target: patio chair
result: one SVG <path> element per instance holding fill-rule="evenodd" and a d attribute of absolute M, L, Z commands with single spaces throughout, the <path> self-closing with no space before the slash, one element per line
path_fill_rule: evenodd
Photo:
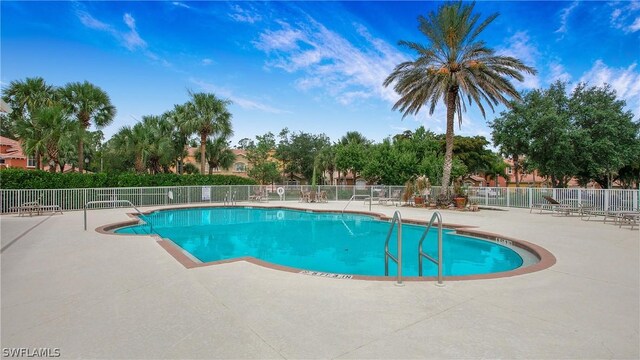
<path fill-rule="evenodd" d="M 318 197 L 318 202 L 328 203 L 328 197 L 326 191 L 320 191 Z"/>
<path fill-rule="evenodd" d="M 299 202 L 309 202 L 309 192 L 305 192 L 305 191 L 301 189 L 300 191 L 300 195 Z"/>
<path fill-rule="evenodd" d="M 380 204 L 384 203 L 384 205 L 388 205 L 389 201 L 390 202 L 394 205 L 399 204 L 401 200 L 400 198 L 401 194 L 401 190 L 393 190 L 391 197 L 382 198 L 381 197 L 379 202 Z"/>
<path fill-rule="evenodd" d="M 249 195 L 249 201 L 255 201 L 259 202 L 263 199 L 264 195 L 262 190 L 263 189 L 259 188 L 253 191 L 255 192 L 251 195 Z"/>
<path fill-rule="evenodd" d="M 543 196 L 543 199 L 547 200 L 546 201 L 545 203 L 537 203 L 532 205 L 530 209 L 530 213 L 535 209 L 539 209 L 541 214 L 544 210 L 548 210 L 553 211 L 553 206 L 562 205 L 563 205 L 552 197 L 550 196 Z"/>
<path fill-rule="evenodd" d="M 620 214 L 619 218 L 620 228 L 624 225 L 630 225 L 633 231 L 634 227 L 640 223 L 640 212 L 638 211 L 631 211 L 629 212 L 624 212 Z"/>
<path fill-rule="evenodd" d="M 10 208 L 13 210 L 17 210 L 19 216 L 23 216 L 25 213 L 29 213 L 30 218 L 35 213 L 36 215 L 40 215 L 45 212 L 50 212 L 63 214 L 62 210 L 60 206 L 56 204 L 50 205 L 41 205 L 40 202 L 42 198 L 42 194 L 38 199 L 38 200 L 30 202 L 26 202 L 16 207 Z"/>

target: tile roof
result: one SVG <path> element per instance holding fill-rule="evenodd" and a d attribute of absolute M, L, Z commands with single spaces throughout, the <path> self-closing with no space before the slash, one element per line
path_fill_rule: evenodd
<path fill-rule="evenodd" d="M 15 140 L 8 138 L 0 136 L 0 157 L 7 159 L 7 158 L 14 159 L 25 159 L 27 158 L 24 154 L 21 146 L 19 142 Z"/>

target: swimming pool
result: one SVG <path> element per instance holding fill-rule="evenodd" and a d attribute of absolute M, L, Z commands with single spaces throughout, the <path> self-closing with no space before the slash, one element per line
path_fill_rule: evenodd
<path fill-rule="evenodd" d="M 144 220 L 150 223 L 120 228 L 114 232 L 121 234 L 156 234 L 171 241 L 201 262 L 212 262 L 243 257 L 252 257 L 274 264 L 305 270 L 338 274 L 384 276 L 384 244 L 390 224 L 373 216 L 357 214 L 346 214 L 274 208 L 222 207 L 162 210 L 146 215 Z M 443 234 L 443 272 L 445 276 L 463 276 L 509 271 L 538 260 L 535 256 L 516 248 L 481 239 L 457 234 L 453 231 L 444 229 Z M 418 276 L 417 253 L 418 242 L 424 230 L 423 226 L 403 224 L 403 276 Z M 437 258 L 437 230 L 432 228 L 424 243 L 424 250 L 432 257 Z M 437 275 L 437 266 L 425 260 L 423 272 L 426 276 Z M 398 272 L 395 263 L 391 262 L 389 266 L 389 275 L 393 276 Z M 393 255 L 397 253 L 394 230 L 390 248 Z"/>

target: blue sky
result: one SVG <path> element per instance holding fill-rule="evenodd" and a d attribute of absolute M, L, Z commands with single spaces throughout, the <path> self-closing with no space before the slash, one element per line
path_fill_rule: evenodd
<path fill-rule="evenodd" d="M 326 134 L 335 142 L 348 131 L 356 130 L 375 141 L 420 125 L 439 133 L 445 129 L 444 107 L 439 107 L 431 117 L 426 110 L 402 120 L 401 113 L 390 110 L 397 97 L 393 90 L 382 86 L 383 80 L 399 62 L 412 58 L 413 54 L 397 45 L 399 40 L 426 41 L 417 28 L 417 17 L 437 8 L 441 2 L 367 2 L 213 2 L 195 1 L 171 2 L 27 2 L 2 0 L 1 4 L 0 80 L 3 87 L 11 81 L 39 75 L 57 87 L 73 81 L 89 81 L 105 90 L 118 110 L 114 123 L 103 129 L 107 138 L 123 126 L 134 123 L 144 115 L 158 115 L 188 100 L 188 90 L 210 92 L 233 101 L 231 107 L 235 134 L 232 143 L 270 131 L 276 134 L 285 126 L 291 130 Z M 478 2 L 475 9 L 484 17 L 495 12 L 501 14 L 480 37 L 497 51 L 517 57 L 538 70 L 538 75 L 529 77 L 515 86 L 521 90 L 545 87 L 557 79 L 569 81 L 572 86 L 581 81 L 594 85 L 610 83 L 637 118 L 640 110 L 640 1 L 602 2 Z M 486 123 L 500 114 L 489 112 L 485 120 L 473 106 L 464 116 L 461 130 L 456 127 L 457 134 L 491 136 Z"/>

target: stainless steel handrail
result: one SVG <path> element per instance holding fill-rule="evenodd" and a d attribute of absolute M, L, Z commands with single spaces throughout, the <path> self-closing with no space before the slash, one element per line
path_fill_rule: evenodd
<path fill-rule="evenodd" d="M 424 257 L 438 266 L 438 281 L 436 285 L 443 286 L 442 273 L 442 218 L 440 212 L 435 212 L 432 216 L 428 225 L 422 235 L 419 242 L 418 251 L 418 275 L 421 276 L 423 271 L 422 266 L 422 257 Z M 438 220 L 438 236 L 437 234 L 438 259 L 437 260 L 433 258 L 424 252 L 422 248 L 424 240 L 426 237 L 431 227 L 436 219 Z"/>
<path fill-rule="evenodd" d="M 126 203 L 136 210 L 142 220 L 144 221 L 143 217 L 145 217 L 141 211 L 132 203 L 128 200 L 102 200 L 98 201 L 90 201 L 84 204 L 84 229 L 86 232 L 87 228 L 87 211 L 88 205 L 97 204 L 109 204 L 122 203 Z M 150 226 L 151 226 L 151 223 L 147 221 L 144 222 Z"/>
<path fill-rule="evenodd" d="M 234 190 L 233 192 L 229 191 L 225 194 L 224 201 L 224 205 L 228 205 L 226 204 L 232 205 L 236 205 L 237 201 L 236 200 L 236 193 Z"/>
<path fill-rule="evenodd" d="M 368 197 L 369 199 L 369 210 L 371 211 L 372 202 L 371 201 L 371 196 L 369 195 L 357 194 L 359 195 L 352 195 L 348 202 L 342 210 L 342 212 L 343 214 L 345 210 L 353 200 L 359 198 L 357 197 L 362 197 L 366 200 Z"/>
<path fill-rule="evenodd" d="M 385 242 L 385 276 L 388 276 L 389 272 L 389 258 L 395 261 L 397 265 L 397 281 L 396 285 L 403 285 L 402 282 L 402 221 L 401 216 L 399 211 L 395 211 L 391 223 Z M 397 234 L 397 257 L 393 256 L 389 251 L 389 241 L 394 227 L 397 222 L 398 227 Z"/>

